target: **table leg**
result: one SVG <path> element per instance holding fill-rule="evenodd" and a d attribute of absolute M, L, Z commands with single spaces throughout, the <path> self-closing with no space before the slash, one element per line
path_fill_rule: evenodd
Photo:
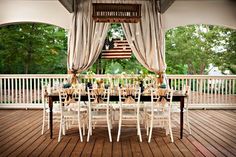
<path fill-rule="evenodd" d="M 53 134 L 53 102 L 52 97 L 49 97 L 49 116 L 50 130 L 50 137 L 52 140 Z"/>
<path fill-rule="evenodd" d="M 184 105 L 184 97 L 181 97 L 180 100 L 180 139 L 184 138 L 183 137 L 183 126 L 184 120 L 183 115 L 184 117 L 183 113 Z"/>

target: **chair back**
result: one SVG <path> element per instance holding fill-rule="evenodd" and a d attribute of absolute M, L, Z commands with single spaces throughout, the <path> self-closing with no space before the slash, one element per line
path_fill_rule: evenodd
<path fill-rule="evenodd" d="M 138 104 L 139 106 L 141 93 L 141 89 L 140 87 L 134 88 L 136 87 L 132 87 L 130 88 L 120 88 L 118 89 L 119 93 L 119 102 L 121 105 L 124 104 Z"/>
<path fill-rule="evenodd" d="M 182 88 L 182 92 L 184 95 L 185 93 L 187 97 L 187 101 L 185 107 L 186 108 L 188 109 L 190 99 L 191 95 L 191 87 L 187 85 L 184 85 L 183 90 Z"/>
<path fill-rule="evenodd" d="M 88 102 L 90 105 L 93 104 L 105 104 L 109 105 L 110 97 L 110 91 L 108 87 L 108 89 L 102 88 L 92 88 L 94 89 L 87 88 L 88 94 Z"/>
<path fill-rule="evenodd" d="M 155 108 L 156 109 L 159 111 L 169 111 L 172 103 L 173 95 L 173 90 L 169 89 L 151 89 L 151 108 L 153 112 Z"/>
<path fill-rule="evenodd" d="M 65 89 L 61 89 L 57 92 L 59 92 L 59 96 L 60 110 L 62 114 L 63 112 L 63 111 L 66 107 L 67 106 L 66 101 L 67 103 L 67 97 L 68 95 Z"/>
<path fill-rule="evenodd" d="M 43 108 L 44 110 L 48 108 L 48 104 L 47 106 L 48 102 L 48 98 L 47 95 L 48 97 L 47 86 L 42 86 L 42 94 Z"/>

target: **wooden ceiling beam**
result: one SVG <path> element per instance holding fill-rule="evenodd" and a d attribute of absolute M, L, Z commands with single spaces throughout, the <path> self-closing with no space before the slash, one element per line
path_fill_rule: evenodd
<path fill-rule="evenodd" d="M 59 1 L 70 13 L 74 12 L 74 0 L 59 0 Z"/>
<path fill-rule="evenodd" d="M 159 9 L 160 13 L 162 13 L 163 14 L 174 2 L 176 0 L 159 0 L 159 7 L 160 11 Z"/>

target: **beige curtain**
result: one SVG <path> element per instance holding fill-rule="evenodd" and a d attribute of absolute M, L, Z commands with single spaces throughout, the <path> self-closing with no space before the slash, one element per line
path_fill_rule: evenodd
<path fill-rule="evenodd" d="M 137 23 L 122 23 L 122 26 L 124 30 L 127 39 L 135 56 L 142 65 L 149 70 L 154 72 L 160 75 L 161 74 L 166 70 L 166 67 L 164 53 L 164 46 L 165 48 L 164 41 L 164 34 L 162 26 L 161 15 L 157 10 L 157 8 L 155 8 L 155 4 L 154 1 L 150 0 L 151 1 L 138 1 L 140 2 L 137 2 L 142 4 L 141 9 L 141 22 Z"/>
<path fill-rule="evenodd" d="M 77 4 L 75 8 L 75 12 L 73 16 L 72 22 L 72 26 L 69 33 L 68 42 L 68 55 L 67 64 L 68 70 L 80 72 L 87 70 L 90 66 L 92 66 L 99 56 L 101 52 L 107 33 L 110 24 L 108 23 L 96 23 L 92 18 L 92 0 L 77 0 Z"/>

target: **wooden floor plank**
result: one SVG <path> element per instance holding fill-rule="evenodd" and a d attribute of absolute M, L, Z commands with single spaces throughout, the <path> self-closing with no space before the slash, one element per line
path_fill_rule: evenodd
<path fill-rule="evenodd" d="M 112 156 L 115 157 L 121 157 L 122 155 L 122 151 L 121 142 L 113 142 Z"/>
<path fill-rule="evenodd" d="M 76 146 L 77 142 L 80 142 L 80 140 L 78 136 L 72 136 L 71 139 L 64 150 L 63 151 L 60 156 L 63 157 L 67 157 L 71 155 L 73 150 L 74 150 L 75 146 Z"/>
<path fill-rule="evenodd" d="M 30 156 L 30 154 L 34 151 L 40 146 L 45 144 L 45 142 L 48 138 L 44 136 L 41 135 L 40 137 L 27 148 L 18 155 L 18 156 L 23 157 Z"/>
<path fill-rule="evenodd" d="M 210 144 L 204 137 L 202 137 L 195 132 L 196 131 L 195 128 L 192 127 L 192 134 L 194 134 L 194 138 L 200 142 L 202 144 L 210 151 L 213 152 L 211 153 L 218 157 L 222 157 L 224 156 L 223 153 L 222 153 L 216 148 L 211 144 L 211 143 L 215 144 L 214 143 L 213 141 L 210 141 Z"/>
<path fill-rule="evenodd" d="M 14 131 L 13 129 L 11 132 L 10 132 L 6 134 L 6 137 L 2 136 L 4 137 L 0 140 L 0 147 L 1 149 L 3 145 L 4 146 L 6 147 L 6 143 L 8 146 L 10 143 L 14 143 L 16 142 L 22 138 L 24 138 L 24 134 L 25 136 L 27 132 L 28 133 L 31 130 L 40 126 L 41 126 L 40 122 L 37 117 L 36 115 L 36 119 L 34 118 L 32 118 L 33 122 L 30 123 L 30 125 L 22 123 L 21 124 L 20 128 Z M 1 152 L 2 148 L 0 151 Z"/>
<path fill-rule="evenodd" d="M 220 113 L 222 112 L 209 111 L 211 112 L 209 112 L 212 117 L 214 117 L 214 121 L 215 120 L 228 126 L 229 127 L 234 127 L 236 124 L 236 122 L 229 118 L 223 114 Z"/>
<path fill-rule="evenodd" d="M 209 157 L 214 157 L 215 155 L 211 152 L 203 145 L 201 143 L 191 136 L 188 136 L 187 139 L 201 152 L 204 156 Z"/>
<path fill-rule="evenodd" d="M 122 156 L 125 157 L 132 157 L 132 153 L 131 148 L 130 139 L 123 139 L 121 143 L 122 147 Z"/>
<path fill-rule="evenodd" d="M 93 149 L 95 144 L 95 138 L 93 138 L 95 137 L 91 138 L 89 142 L 87 142 L 82 152 L 81 156 L 85 157 L 89 157 L 92 156 Z"/>
<path fill-rule="evenodd" d="M 163 139 L 163 138 L 158 137 L 160 138 L 155 138 L 155 140 L 159 147 L 162 152 L 163 155 L 165 156 L 172 157 L 173 155 L 170 150 L 169 148 L 165 143 Z"/>
<path fill-rule="evenodd" d="M 224 134 L 221 134 L 217 132 L 218 131 L 213 129 L 215 128 L 207 127 L 210 125 L 202 125 L 204 124 L 198 121 L 193 118 L 190 118 L 192 122 L 195 122 L 191 124 L 199 129 L 198 130 L 202 132 L 209 137 L 215 141 L 229 151 L 234 154 L 236 154 L 236 143 L 234 143 L 234 142 L 229 139 L 231 138 L 235 138 L 233 137 L 228 137 Z"/>
<path fill-rule="evenodd" d="M 9 118 L 13 116 L 11 115 L 16 115 L 17 112 L 22 112 L 19 110 L 1 110 L 0 115 L 0 121 L 3 120 L 9 119 Z"/>
<path fill-rule="evenodd" d="M 101 157 L 102 156 L 102 152 L 104 144 L 104 139 L 97 139 L 93 149 L 92 156 L 95 157 Z"/>
<path fill-rule="evenodd" d="M 211 117 L 208 118 L 206 117 L 210 115 L 205 114 L 207 113 L 201 112 L 195 111 L 197 112 L 190 112 L 192 116 L 193 115 L 202 115 L 200 116 L 199 117 L 199 121 L 200 121 L 204 124 L 206 123 L 210 125 L 207 125 L 213 127 L 224 134 L 229 135 L 232 137 L 229 139 L 235 138 L 236 130 L 231 128 L 230 128 L 223 123 L 222 125 L 221 121 L 219 122 L 215 119 Z"/>
<path fill-rule="evenodd" d="M 42 114 L 42 110 L 0 110 L 0 119 L 1 125 L 0 130 L 0 156 L 18 156 L 22 157 L 29 156 L 60 156 L 64 157 L 69 156 L 96 156 L 111 157 L 116 156 L 120 157 L 153 156 L 157 157 L 168 156 L 194 156 L 201 157 L 205 156 L 210 157 L 217 156 L 236 156 L 236 122 L 235 124 L 236 110 L 190 110 L 189 115 L 192 128 L 192 135 L 188 134 L 187 130 L 184 130 L 184 139 L 179 139 L 179 125 L 176 121 L 172 122 L 175 127 L 173 129 L 174 143 L 170 143 L 170 137 L 165 135 L 165 130 L 163 129 L 154 128 L 151 143 L 147 142 L 148 137 L 146 136 L 144 127 L 142 125 L 142 133 L 143 141 L 141 144 L 140 142 L 135 128 L 126 128 L 122 129 L 120 142 L 116 142 L 117 129 L 117 125 L 114 126 L 112 131 L 113 142 L 109 142 L 106 128 L 95 128 L 91 137 L 90 142 L 86 142 L 86 136 L 84 136 L 84 142 L 80 142 L 80 140 L 77 127 L 68 130 L 66 135 L 62 136 L 62 140 L 58 144 L 57 137 L 58 139 L 59 124 L 54 122 L 54 134 L 53 139 L 50 139 L 49 130 L 46 130 L 45 134 L 41 136 Z M 174 114 L 173 119 L 179 121 L 179 114 Z"/>
<path fill-rule="evenodd" d="M 32 112 L 28 112 L 30 113 L 24 112 L 23 113 L 19 113 L 19 115 L 11 116 L 13 117 L 9 119 L 4 121 L 0 122 L 2 124 L 0 130 L 0 137 L 6 132 L 8 132 L 8 130 L 14 128 L 12 127 L 17 128 L 20 123 L 25 120 L 26 120 L 34 114 L 36 113 Z"/>
<path fill-rule="evenodd" d="M 158 145 L 155 140 L 151 140 L 153 141 L 149 143 L 149 145 L 152 151 L 154 157 L 163 157 L 163 155 Z"/>
<path fill-rule="evenodd" d="M 10 139 L 15 137 L 13 136 L 18 136 L 18 134 L 19 134 L 25 130 L 27 130 L 30 126 L 35 124 L 36 122 L 40 117 L 40 116 L 36 114 L 36 115 L 32 117 L 32 116 L 26 119 L 21 121 L 17 124 L 12 124 L 12 126 L 8 128 L 7 127 L 4 131 L 0 132 L 0 133 L 2 136 L 0 138 L 0 143 L 6 139 L 10 140 Z"/>
<path fill-rule="evenodd" d="M 197 118 L 197 121 L 194 121 L 202 126 L 213 129 L 216 131 L 212 134 L 215 134 L 216 132 L 220 134 L 225 138 L 232 141 L 232 142 L 236 143 L 236 138 L 234 133 L 233 132 L 233 128 L 230 128 L 213 120 L 212 119 L 211 117 L 210 119 L 204 118 L 204 115 L 197 113 L 199 114 L 197 114 L 193 112 L 192 114 L 192 118 L 195 119 Z"/>
<path fill-rule="evenodd" d="M 0 149 L 0 153 L 3 153 L 4 151 L 5 154 L 10 153 L 12 153 L 10 152 L 15 150 L 12 150 L 13 145 L 15 148 L 16 149 L 21 146 L 21 144 L 28 140 L 38 132 L 37 128 L 41 126 L 41 124 L 38 120 L 36 123 L 36 124 L 33 125 L 19 135 L 13 139 L 9 141 L 8 141 L 2 145 Z"/>
<path fill-rule="evenodd" d="M 188 150 L 189 148 L 189 150 L 194 156 L 199 157 L 204 157 L 204 155 L 199 151 L 197 147 L 196 147 L 185 137 L 181 140 L 182 142 L 186 147 Z"/>
<path fill-rule="evenodd" d="M 104 140 L 104 145 L 102 155 L 102 157 L 112 157 L 112 143 L 107 139 Z"/>
<path fill-rule="evenodd" d="M 65 149 L 69 142 L 70 142 L 71 138 L 70 136 L 64 136 L 62 139 L 56 146 L 50 155 L 52 157 L 59 157 L 62 153 L 64 149 Z"/>
<path fill-rule="evenodd" d="M 171 151 L 173 155 L 174 153 L 174 156 L 179 157 L 183 157 L 183 155 L 180 150 L 180 148 L 179 150 L 176 144 L 177 142 L 178 141 L 180 140 L 176 140 L 174 141 L 176 142 L 172 143 L 166 138 L 163 138 L 163 139 L 165 143 L 169 148 Z"/>
<path fill-rule="evenodd" d="M 187 148 L 180 140 L 176 140 L 175 143 L 175 144 L 184 156 L 191 157 L 195 156 L 187 149 Z"/>
<path fill-rule="evenodd" d="M 40 156 L 41 153 L 42 155 L 42 153 L 49 145 L 52 141 L 48 136 L 40 145 L 37 145 L 39 146 L 35 148 L 28 156 Z M 20 157 L 25 157 L 25 156 L 22 152 L 22 156 L 20 153 Z"/>
<path fill-rule="evenodd" d="M 140 143 L 139 143 L 142 153 L 144 157 L 146 156 L 151 157 L 153 156 L 153 154 L 151 150 L 147 141 L 147 139 L 143 139 L 144 141 Z"/>
<path fill-rule="evenodd" d="M 18 154 L 22 154 L 22 152 L 28 148 L 31 148 L 32 146 L 32 144 L 36 143 L 36 140 L 40 138 L 41 136 L 42 138 L 41 134 L 41 130 L 39 128 L 39 131 L 34 135 L 26 141 L 22 140 L 21 143 L 19 143 L 17 144 L 21 146 L 19 147 L 8 156 L 14 157 L 20 155 Z M 14 146 L 15 148 L 16 143 Z"/>
<path fill-rule="evenodd" d="M 86 144 L 86 142 L 82 142 L 78 141 L 75 146 L 71 154 L 71 157 L 76 157 L 80 156 Z"/>
<path fill-rule="evenodd" d="M 25 142 L 32 139 L 34 140 L 34 138 L 32 137 L 37 136 L 35 135 L 41 131 L 36 130 L 38 129 L 32 128 L 34 129 L 29 129 L 29 131 L 25 134 L 24 135 L 24 136 L 20 138 L 15 142 L 16 141 L 11 141 L 2 147 L 6 148 L 4 149 L 6 150 L 2 149 L 5 151 L 1 152 L 1 153 L 5 155 L 8 155 L 15 151 L 17 152 L 17 154 L 21 152 L 22 150 L 20 148 Z M 16 148 L 13 151 L 12 147 Z M 38 127 L 37 125 L 36 127 Z"/>

